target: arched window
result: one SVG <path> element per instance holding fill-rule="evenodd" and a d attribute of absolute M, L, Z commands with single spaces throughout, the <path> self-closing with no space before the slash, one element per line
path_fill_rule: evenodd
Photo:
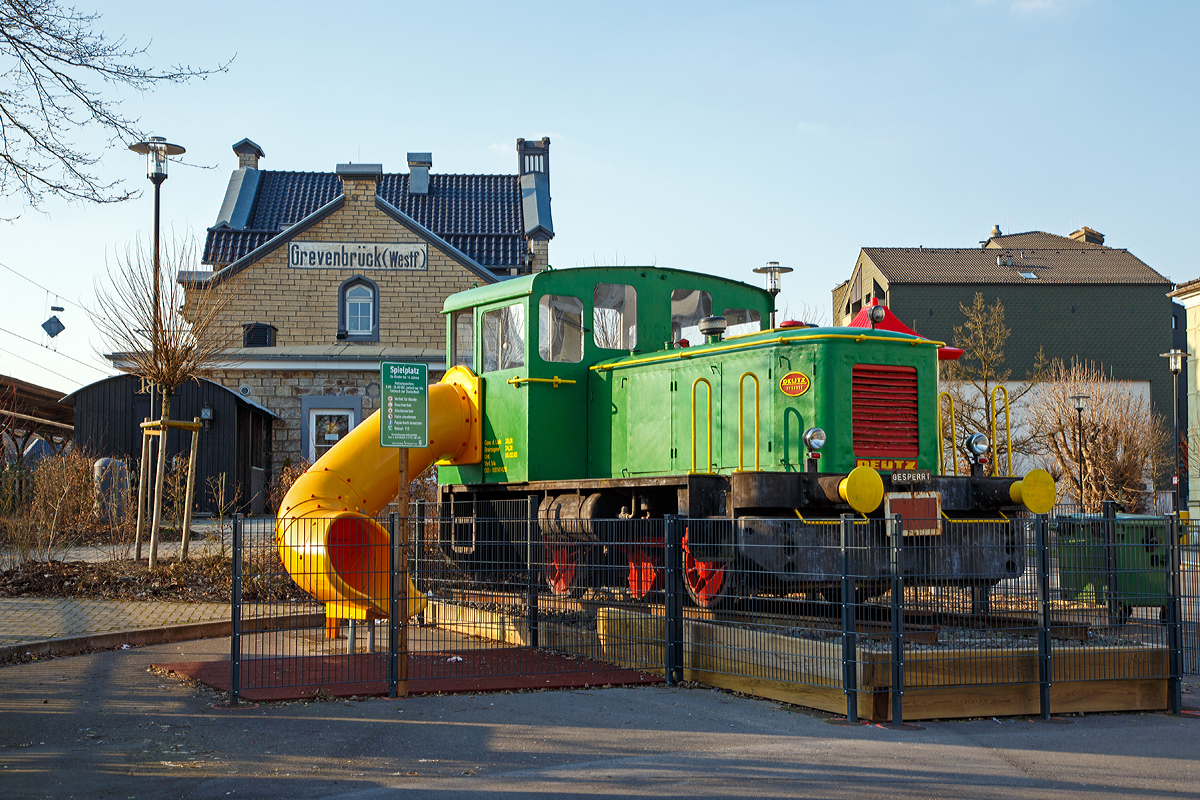
<path fill-rule="evenodd" d="M 379 292 L 377 284 L 362 275 L 353 277 L 342 283 L 339 289 L 338 340 L 379 342 Z"/>

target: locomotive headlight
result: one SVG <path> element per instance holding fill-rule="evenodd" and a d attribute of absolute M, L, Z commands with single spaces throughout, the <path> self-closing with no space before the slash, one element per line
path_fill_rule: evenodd
<path fill-rule="evenodd" d="M 967 438 L 966 444 L 967 448 L 976 457 L 981 456 L 988 452 L 990 447 L 990 443 L 986 435 L 982 433 L 976 433 Z"/>
<path fill-rule="evenodd" d="M 870 307 L 868 313 L 868 317 L 873 326 L 882 323 L 886 320 L 886 310 L 884 306 L 876 305 Z"/>
<path fill-rule="evenodd" d="M 826 434 L 824 430 L 818 427 L 812 427 L 805 431 L 802 438 L 805 445 L 811 451 L 818 451 L 826 444 Z"/>

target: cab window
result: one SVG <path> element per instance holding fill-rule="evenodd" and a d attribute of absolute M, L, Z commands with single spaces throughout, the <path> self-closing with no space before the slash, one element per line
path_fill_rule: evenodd
<path fill-rule="evenodd" d="M 762 331 L 761 318 L 758 311 L 750 309 L 727 308 L 722 312 L 727 321 L 726 336 L 742 335 Z"/>
<path fill-rule="evenodd" d="M 601 283 L 595 286 L 593 296 L 593 337 L 595 345 L 600 348 L 626 350 L 631 350 L 637 347 L 637 294 L 632 285 Z"/>
<path fill-rule="evenodd" d="M 453 347 L 453 365 L 473 368 L 474 325 L 472 308 L 462 311 L 454 312 L 452 325 Z"/>
<path fill-rule="evenodd" d="M 539 303 L 539 355 L 544 361 L 551 362 L 577 363 L 583 360 L 582 320 L 583 312 L 583 302 L 578 298 L 570 296 L 547 295 L 542 297 Z"/>
<path fill-rule="evenodd" d="M 523 305 L 518 303 L 484 312 L 482 316 L 482 345 L 483 371 L 488 372 L 524 366 L 524 340 L 525 334 Z"/>
<path fill-rule="evenodd" d="M 703 343 L 703 338 L 700 334 L 698 326 L 701 319 L 712 315 L 712 298 L 708 292 L 697 290 L 677 289 L 672 292 L 671 306 L 672 320 L 672 342 L 684 340 L 693 345 Z"/>

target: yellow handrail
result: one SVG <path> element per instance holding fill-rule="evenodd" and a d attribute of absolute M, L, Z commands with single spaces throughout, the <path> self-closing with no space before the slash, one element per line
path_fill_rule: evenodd
<path fill-rule="evenodd" d="M 526 377 L 522 378 L 518 376 L 514 376 L 505 382 L 518 388 L 521 383 L 552 383 L 554 388 L 558 388 L 560 384 L 575 384 L 577 380 L 566 379 L 562 379 L 557 376 L 551 379 Z"/>
<path fill-rule="evenodd" d="M 754 383 L 754 471 L 760 471 L 759 454 L 759 382 L 757 377 L 754 373 L 747 371 L 740 376 L 738 387 L 739 400 L 738 407 L 738 471 L 744 471 L 743 466 L 743 394 L 742 390 L 744 381 L 748 376 Z"/>
<path fill-rule="evenodd" d="M 696 397 L 697 387 L 701 382 L 707 387 L 707 407 L 708 422 L 707 433 L 707 459 L 705 473 L 711 473 L 712 457 L 712 404 L 713 398 L 711 384 L 703 377 L 695 379 L 692 385 L 691 400 L 691 452 L 692 458 L 691 473 L 697 473 L 696 465 Z"/>
<path fill-rule="evenodd" d="M 944 391 L 939 393 L 937 407 L 938 454 L 939 474 L 946 475 L 944 460 L 944 441 L 942 419 L 942 397 L 949 399 L 949 419 L 951 431 L 950 439 L 952 447 L 952 467 L 954 476 L 958 476 L 957 461 L 957 455 L 953 448 L 956 440 L 956 434 L 954 416 L 954 400 L 951 393 Z"/>
<path fill-rule="evenodd" d="M 849 339 L 856 342 L 869 341 L 884 341 L 896 343 L 906 342 L 912 346 L 923 345 L 944 346 L 945 343 L 921 338 L 909 340 L 863 334 L 815 334 L 811 335 L 781 335 L 770 339 L 742 342 L 720 346 L 699 345 L 695 347 L 683 348 L 668 354 L 652 356 L 609 364 L 590 365 L 589 370 L 602 371 L 649 363 L 655 363 L 669 360 L 688 359 L 728 350 L 753 348 L 811 340 L 826 339 Z"/>
<path fill-rule="evenodd" d="M 999 464 L 995 457 L 995 450 L 997 439 L 995 404 L 997 392 L 1003 391 L 1004 399 L 1004 408 L 1006 420 L 1006 440 L 1007 476 L 1013 476 L 1012 446 L 1010 408 L 1009 393 L 1004 385 L 997 385 L 993 389 L 989 398 L 988 413 L 989 427 L 993 449 L 993 475 L 998 475 Z"/>

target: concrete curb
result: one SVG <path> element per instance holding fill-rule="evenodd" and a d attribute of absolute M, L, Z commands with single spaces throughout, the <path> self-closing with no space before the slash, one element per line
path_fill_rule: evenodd
<path fill-rule="evenodd" d="M 124 645 L 141 646 L 231 636 L 231 623 L 227 620 L 212 621 L 171 626 L 142 628 L 28 642 L 0 647 L 0 661 L 23 655 L 70 655 L 94 650 L 115 649 Z M 242 620 L 242 633 L 254 633 L 266 630 L 291 630 L 309 627 L 323 627 L 325 619 L 323 612 L 282 617 Z"/>

